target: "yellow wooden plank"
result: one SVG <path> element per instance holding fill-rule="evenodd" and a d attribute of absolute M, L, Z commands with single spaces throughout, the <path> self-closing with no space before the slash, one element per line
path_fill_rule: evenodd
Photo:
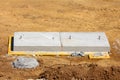
<path fill-rule="evenodd" d="M 106 59 L 110 58 L 109 54 L 108 53 L 104 53 L 104 55 L 100 56 L 94 56 L 94 54 L 89 54 L 89 58 L 92 59 Z"/>
<path fill-rule="evenodd" d="M 27 56 L 28 55 L 41 56 L 57 56 L 55 55 L 64 56 L 69 56 L 72 55 L 68 52 L 42 52 L 40 51 L 36 52 L 32 52 L 18 51 L 11 51 L 11 41 L 13 36 L 10 36 L 9 39 L 8 51 L 8 55 L 23 55 Z M 109 54 L 106 52 L 106 55 L 102 56 L 93 56 L 93 54 L 97 53 L 95 52 L 86 52 L 83 54 L 88 55 L 89 55 L 89 58 L 92 59 L 97 59 L 106 58 L 110 58 Z"/>
<path fill-rule="evenodd" d="M 53 56 L 58 55 L 63 56 L 67 56 L 72 55 L 70 53 L 66 52 L 39 52 L 41 51 L 36 52 L 32 52 L 18 51 L 11 51 L 11 41 L 13 36 L 10 36 L 9 39 L 8 51 L 8 55 L 36 55 L 49 56 Z"/>

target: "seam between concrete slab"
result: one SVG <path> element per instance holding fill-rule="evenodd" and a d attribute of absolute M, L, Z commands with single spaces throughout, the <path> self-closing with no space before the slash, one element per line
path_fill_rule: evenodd
<path fill-rule="evenodd" d="M 61 32 L 59 32 L 59 36 L 60 42 L 61 46 L 60 44 L 61 52 L 63 49 L 63 44 L 61 38 Z"/>

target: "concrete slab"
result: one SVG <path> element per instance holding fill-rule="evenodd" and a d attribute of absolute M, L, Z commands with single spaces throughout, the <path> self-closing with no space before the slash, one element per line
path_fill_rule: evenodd
<path fill-rule="evenodd" d="M 106 36 L 104 32 L 62 32 L 61 35 L 61 41 L 63 42 L 61 42 L 63 46 L 63 49 L 61 50 L 66 51 L 79 51 L 92 52 L 90 51 L 101 52 L 99 51 L 103 52 L 107 52 L 110 51 L 110 46 Z"/>
<path fill-rule="evenodd" d="M 59 51 L 60 49 L 60 45 L 61 47 L 60 43 L 59 34 L 58 32 L 15 32 L 14 35 L 14 51 Z"/>
<path fill-rule="evenodd" d="M 57 52 L 61 51 L 70 52 L 82 52 L 80 51 L 89 52 L 109 52 L 110 50 L 110 46 L 106 36 L 104 32 L 15 32 L 14 35 L 14 51 L 52 51 Z"/>

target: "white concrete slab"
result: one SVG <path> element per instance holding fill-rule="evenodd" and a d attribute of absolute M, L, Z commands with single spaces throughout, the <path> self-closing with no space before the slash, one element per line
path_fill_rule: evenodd
<path fill-rule="evenodd" d="M 73 51 L 71 50 L 78 51 L 110 51 L 110 46 L 108 42 L 107 38 L 104 32 L 64 32 L 62 33 L 61 34 L 61 41 L 63 42 L 61 42 L 63 46 L 63 51 Z"/>
<path fill-rule="evenodd" d="M 59 48 L 61 45 L 60 44 L 59 33 L 57 32 L 15 32 L 14 35 L 14 50 L 20 51 L 20 50 L 24 51 L 22 50 L 29 50 L 27 51 L 31 50 L 29 51 L 33 50 L 31 51 L 44 50 L 56 50 L 54 49 L 59 50 Z"/>
<path fill-rule="evenodd" d="M 14 37 L 14 46 L 60 46 L 60 42 L 59 39 L 60 41 L 59 37 L 59 33 L 57 32 L 15 32 Z"/>
<path fill-rule="evenodd" d="M 104 32 L 15 32 L 14 35 L 14 51 L 71 51 L 69 52 L 74 51 L 72 52 L 77 51 L 77 52 L 80 51 L 87 51 L 104 52 L 109 52 L 110 50 L 110 46 L 106 36 Z"/>
<path fill-rule="evenodd" d="M 61 39 L 64 47 L 65 46 L 97 46 L 95 47 L 100 46 L 108 46 L 109 48 L 109 44 L 106 36 L 105 33 L 101 32 L 65 32 L 61 33 Z"/>

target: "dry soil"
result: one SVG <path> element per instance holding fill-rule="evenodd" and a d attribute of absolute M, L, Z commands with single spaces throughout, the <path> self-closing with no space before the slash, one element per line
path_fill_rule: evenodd
<path fill-rule="evenodd" d="M 0 55 L 0 80 L 24 80 L 32 78 L 33 79 L 40 78 L 42 74 L 49 75 L 44 77 L 57 80 L 61 80 L 63 79 L 68 80 L 76 78 L 92 80 L 97 80 L 99 75 L 100 77 L 98 78 L 105 80 L 120 80 L 119 74 L 120 68 L 120 56 L 119 52 L 115 49 L 113 44 L 116 40 L 120 40 L 120 0 L 0 0 Z M 84 58 L 76 57 L 72 57 L 66 56 L 68 57 L 52 56 L 45 56 L 35 57 L 40 61 L 41 65 L 35 69 L 15 69 L 11 66 L 11 62 L 17 57 L 12 57 L 5 55 L 7 54 L 8 42 L 8 36 L 12 35 L 17 31 L 62 31 L 60 32 L 66 31 L 71 32 L 69 31 L 78 32 L 101 31 L 105 32 L 108 38 L 111 45 L 111 57 L 110 59 L 98 60 L 89 60 L 87 56 Z M 97 65 L 97 68 L 96 65 L 94 70 L 92 67 L 85 67 L 85 69 L 79 64 L 86 64 L 84 63 L 89 64 L 93 63 Z M 60 64 L 60 70 L 58 66 L 58 68 L 52 68 L 53 66 L 56 67 Z M 81 75 L 85 75 L 82 78 Z M 118 45 L 118 50 L 120 48 Z M 64 72 L 59 72 L 59 71 L 63 71 Z M 58 76 L 57 78 L 54 76 Z M 62 66 L 65 65 L 67 66 Z M 85 72 L 87 71 L 88 73 Z"/>

